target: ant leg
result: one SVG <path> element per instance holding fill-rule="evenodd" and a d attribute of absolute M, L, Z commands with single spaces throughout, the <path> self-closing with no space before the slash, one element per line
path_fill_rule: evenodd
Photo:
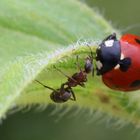
<path fill-rule="evenodd" d="M 51 90 L 57 92 L 56 90 L 50 87 L 45 85 L 39 81 L 38 80 L 34 80 L 37 82 L 42 85 L 42 86 Z"/>
<path fill-rule="evenodd" d="M 77 83 L 77 81 L 73 78 L 67 75 L 60 70 L 61 69 L 56 68 L 55 64 L 53 67 L 58 71 L 64 75 L 68 78 L 72 80 L 73 82 Z M 77 85 L 81 85 L 79 86 L 84 87 L 84 85 L 80 83 Z M 67 83 L 64 83 L 64 85 L 68 85 L 69 82 L 65 82 Z"/>
<path fill-rule="evenodd" d="M 61 96 L 63 93 L 65 93 L 65 88 L 63 87 L 67 84 L 66 83 L 62 83 L 64 84 L 61 84 L 60 91 Z"/>
<path fill-rule="evenodd" d="M 94 77 L 94 69 L 93 67 L 92 73 L 92 77 Z"/>
<path fill-rule="evenodd" d="M 85 71 L 82 70 L 80 66 L 79 61 L 78 54 L 76 58 L 77 58 L 77 65 L 80 71 L 79 73 L 82 73 L 84 76 Z M 78 85 L 82 86 L 80 87 L 85 87 L 85 86 L 84 82 L 80 82 Z M 86 83 L 87 79 L 87 77 L 85 80 Z"/>
<path fill-rule="evenodd" d="M 82 67 L 81 69 L 79 62 L 79 58 L 77 54 L 76 58 L 77 62 L 77 65 L 81 73 L 82 72 L 83 74 Z M 82 82 L 81 81 L 78 85 L 82 86 L 80 87 L 85 87 L 85 84 Z"/>
<path fill-rule="evenodd" d="M 87 44 L 88 48 L 89 48 L 90 52 L 91 53 L 89 57 L 93 59 L 94 59 L 93 54 L 93 52 L 90 46 Z"/>
<path fill-rule="evenodd" d="M 58 71 L 68 78 L 73 80 L 74 82 L 78 82 L 76 80 L 71 77 L 67 75 L 59 69 L 55 67 L 57 66 L 54 65 L 53 67 Z M 66 85 L 66 84 L 65 83 L 65 85 Z"/>
<path fill-rule="evenodd" d="M 76 97 L 72 89 L 70 89 L 72 94 L 72 97 L 74 98 L 69 98 L 73 101 L 76 101 Z"/>
<path fill-rule="evenodd" d="M 80 67 L 79 60 L 79 56 L 77 54 L 76 59 L 77 63 L 76 64 L 79 70 L 82 71 L 82 68 Z"/>
<path fill-rule="evenodd" d="M 63 72 L 54 65 L 53 67 L 62 74 L 68 78 L 71 78 Z"/>
<path fill-rule="evenodd" d="M 88 47 L 90 51 L 89 59 L 91 60 L 92 68 L 93 66 L 92 71 L 92 75 L 94 78 L 94 69 L 93 62 L 95 58 L 96 60 L 96 57 L 94 57 L 93 52 L 90 46 L 87 44 Z"/>
<path fill-rule="evenodd" d="M 77 85 L 79 85 L 84 88 L 85 86 L 86 85 L 82 82 L 81 82 Z"/>

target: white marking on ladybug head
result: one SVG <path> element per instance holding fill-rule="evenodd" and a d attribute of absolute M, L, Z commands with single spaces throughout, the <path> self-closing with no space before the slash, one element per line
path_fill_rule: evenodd
<path fill-rule="evenodd" d="M 113 68 L 116 70 L 120 68 L 120 65 L 118 64 Z"/>
<path fill-rule="evenodd" d="M 101 62 L 100 61 L 96 61 L 97 68 L 100 70 L 103 66 Z"/>
<path fill-rule="evenodd" d="M 120 60 L 123 60 L 125 58 L 123 53 L 121 53 L 121 57 Z"/>
<path fill-rule="evenodd" d="M 113 47 L 114 41 L 115 40 L 108 40 L 103 43 L 105 43 L 105 47 Z"/>

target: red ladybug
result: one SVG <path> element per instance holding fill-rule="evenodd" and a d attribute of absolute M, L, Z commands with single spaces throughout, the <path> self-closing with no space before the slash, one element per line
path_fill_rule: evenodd
<path fill-rule="evenodd" d="M 102 75 L 102 79 L 105 84 L 106 85 L 110 88 L 112 89 L 124 91 L 131 91 L 140 89 L 140 36 L 138 36 L 130 34 L 126 34 L 121 37 L 119 41 L 117 38 L 115 33 L 112 34 L 105 39 L 104 39 L 97 50 L 96 54 L 97 54 L 96 58 L 97 64 L 97 75 Z"/>

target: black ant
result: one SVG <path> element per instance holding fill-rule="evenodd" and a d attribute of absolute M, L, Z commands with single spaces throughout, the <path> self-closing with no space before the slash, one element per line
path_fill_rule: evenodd
<path fill-rule="evenodd" d="M 76 101 L 76 98 L 74 93 L 72 89 L 72 87 L 77 87 L 75 86 L 79 85 L 83 87 L 85 87 L 85 84 L 83 83 L 87 82 L 87 73 L 88 75 L 91 71 L 93 76 L 94 74 L 93 61 L 94 57 L 93 59 L 93 54 L 91 49 L 89 46 L 91 53 L 86 59 L 85 66 L 84 65 L 84 70 L 82 70 L 79 64 L 78 59 L 78 55 L 77 58 L 77 65 L 80 71 L 81 72 L 74 73 L 71 77 L 62 72 L 62 71 L 54 66 L 54 68 L 60 72 L 68 78 L 67 82 L 63 83 L 60 88 L 56 89 L 54 89 L 50 87 L 45 85 L 37 80 L 34 80 L 37 82 L 46 88 L 47 88 L 53 91 L 50 95 L 50 97 L 54 102 L 58 103 L 62 103 L 68 101 L 69 99 L 75 101 Z"/>
<path fill-rule="evenodd" d="M 74 93 L 72 89 L 73 88 L 65 87 L 67 88 L 63 87 L 66 85 L 64 84 L 62 84 L 60 88 L 56 89 L 54 89 L 50 87 L 45 85 L 39 81 L 38 80 L 34 80 L 37 82 L 46 88 L 47 88 L 53 91 L 52 92 L 50 95 L 50 97 L 54 102 L 58 103 L 62 103 L 68 101 L 69 99 L 75 101 L 76 101 L 76 98 Z"/>
<path fill-rule="evenodd" d="M 79 85 L 83 87 L 85 87 L 85 84 L 83 83 L 87 82 L 87 73 L 88 75 L 91 71 L 93 76 L 94 76 L 93 60 L 94 59 L 93 54 L 93 53 L 90 47 L 88 46 L 90 49 L 91 54 L 86 58 L 86 61 L 84 66 L 84 70 L 82 70 L 79 64 L 78 59 L 78 55 L 77 58 L 77 64 L 78 68 L 80 71 L 73 74 L 71 77 L 62 72 L 62 71 L 54 66 L 54 68 L 60 72 L 68 78 L 67 82 L 63 83 L 66 85 L 70 88 L 73 87 L 77 87 L 75 86 Z"/>

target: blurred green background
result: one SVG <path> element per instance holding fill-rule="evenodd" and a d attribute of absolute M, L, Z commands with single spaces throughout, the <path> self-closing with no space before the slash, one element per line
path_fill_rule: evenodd
<path fill-rule="evenodd" d="M 97 9 L 97 11 L 103 15 L 109 21 L 116 27 L 125 33 L 131 33 L 135 34 L 140 35 L 140 1 L 138 0 L 133 0 L 135 1 L 129 0 L 85 0 L 88 5 Z M 127 28 L 132 28 L 128 30 L 127 29 Z"/>
<path fill-rule="evenodd" d="M 12 115 L 9 115 L 7 119 L 1 124 L 0 129 L 0 139 L 3 140 L 57 140 L 86 140 L 84 139 L 91 140 L 133 140 L 140 139 L 139 130 L 136 131 L 135 127 L 131 124 L 125 126 L 121 128 L 117 127 L 122 125 L 113 126 L 118 122 L 115 120 L 111 120 L 105 115 L 100 118 L 95 118 L 94 113 L 91 115 L 88 114 L 88 110 L 82 110 L 77 114 L 77 108 L 73 108 L 67 113 L 62 117 L 60 116 L 66 108 L 63 108 L 57 112 L 53 114 L 52 110 L 54 110 L 56 106 L 50 105 L 42 112 L 38 112 L 33 109 L 25 113 L 24 111 L 18 112 Z M 89 5 L 89 6 L 94 7 L 107 18 L 107 20 L 111 21 L 115 27 L 119 28 L 123 31 L 140 35 L 140 25 L 139 27 L 140 19 L 140 1 L 136 0 L 135 1 L 129 0 L 119 0 L 115 1 L 111 0 L 81 0 Z M 128 28 L 126 27 L 130 27 L 133 26 L 135 27 L 127 31 L 124 31 Z"/>

